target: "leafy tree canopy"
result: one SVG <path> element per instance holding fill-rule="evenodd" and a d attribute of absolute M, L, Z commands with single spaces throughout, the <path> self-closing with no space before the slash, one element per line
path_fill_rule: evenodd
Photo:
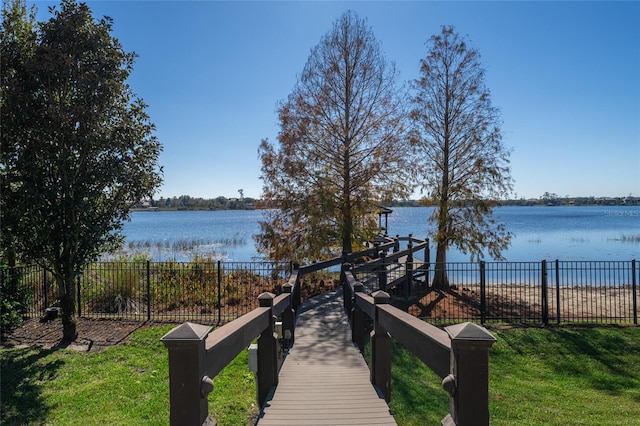
<path fill-rule="evenodd" d="M 50 8 L 52 16 L 47 22 L 35 23 L 29 19 L 24 5 L 20 1 L 7 2 L 3 8 L 2 39 L 2 179 L 3 237 L 23 258 L 40 262 L 52 271 L 63 293 L 63 320 L 66 338 L 74 338 L 75 328 L 71 317 L 74 311 L 73 280 L 85 264 L 121 242 L 120 230 L 133 202 L 152 195 L 161 182 L 163 172 L 156 163 L 162 147 L 154 135 L 154 127 L 145 111 L 146 104 L 132 92 L 126 81 L 133 68 L 135 53 L 126 53 L 118 40 L 111 35 L 112 21 L 108 16 L 95 21 L 87 4 L 64 0 L 58 8 Z"/>

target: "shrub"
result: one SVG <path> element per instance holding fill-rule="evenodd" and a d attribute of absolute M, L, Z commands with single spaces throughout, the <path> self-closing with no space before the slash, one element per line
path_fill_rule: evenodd
<path fill-rule="evenodd" d="M 4 334 L 14 329 L 22 323 L 22 316 L 27 305 L 27 295 L 25 289 L 18 285 L 21 277 L 21 273 L 20 269 L 14 268 L 8 268 L 2 267 L 0 270 L 0 334 Z"/>

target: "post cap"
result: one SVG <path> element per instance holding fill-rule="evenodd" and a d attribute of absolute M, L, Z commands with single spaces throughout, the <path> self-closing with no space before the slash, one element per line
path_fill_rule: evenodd
<path fill-rule="evenodd" d="M 371 294 L 373 298 L 375 304 L 388 304 L 390 301 L 390 295 L 384 291 L 380 290 L 379 290 Z"/>
<path fill-rule="evenodd" d="M 260 307 L 268 307 L 273 306 L 273 299 L 276 297 L 274 293 L 268 292 L 264 292 L 258 296 L 259 303 Z"/>
<path fill-rule="evenodd" d="M 203 340 L 208 335 L 212 328 L 212 327 L 204 325 L 186 322 L 176 327 L 163 336 L 160 340 L 166 344 L 172 342 L 197 341 Z"/>
<path fill-rule="evenodd" d="M 481 341 L 493 343 L 497 339 L 483 327 L 471 322 L 467 322 L 445 327 L 445 331 L 449 334 L 451 340 Z"/>

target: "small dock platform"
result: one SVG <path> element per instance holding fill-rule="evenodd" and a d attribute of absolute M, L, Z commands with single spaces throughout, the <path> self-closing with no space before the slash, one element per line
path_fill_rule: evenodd
<path fill-rule="evenodd" d="M 342 301 L 342 291 L 338 290 L 307 300 L 301 305 L 296 326 L 295 343 L 287 355 L 279 373 L 279 382 L 274 392 L 268 399 L 257 423 L 259 426 L 316 425 L 397 425 L 384 398 L 380 396 L 370 381 L 370 371 L 363 357 L 351 340 L 351 332 Z"/>

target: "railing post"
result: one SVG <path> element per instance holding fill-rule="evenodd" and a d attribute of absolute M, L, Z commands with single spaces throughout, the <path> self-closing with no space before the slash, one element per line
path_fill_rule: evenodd
<path fill-rule="evenodd" d="M 387 287 L 387 274 L 386 251 L 382 251 L 380 254 L 381 262 L 381 268 L 379 272 L 378 273 L 378 285 L 380 290 L 385 291 L 386 291 Z"/>
<path fill-rule="evenodd" d="M 451 326 L 444 328 L 451 340 L 451 350 L 450 373 L 443 381 L 443 386 L 450 396 L 450 412 L 442 421 L 443 426 L 489 425 L 489 350 L 496 340 L 485 328 L 473 323 L 468 322 Z"/>
<path fill-rule="evenodd" d="M 340 277 L 340 281 L 343 291 L 343 306 L 347 314 L 350 315 L 353 308 L 352 304 L 353 300 L 353 294 L 349 293 L 351 292 L 346 275 L 346 272 L 350 271 L 351 267 L 351 264 L 345 261 L 346 256 L 346 252 L 343 252 L 343 261 L 341 265 Z"/>
<path fill-rule="evenodd" d="M 427 264 L 430 264 L 430 242 L 428 238 L 425 239 L 426 244 L 425 249 L 424 259 Z"/>
<path fill-rule="evenodd" d="M 173 329 L 160 339 L 169 351 L 170 410 L 170 425 L 192 425 L 215 424 L 215 420 L 208 416 L 208 393 L 213 390 L 213 382 L 206 374 L 206 357 L 205 340 L 212 327 L 187 322 Z"/>
<path fill-rule="evenodd" d="M 480 261 L 480 306 L 481 324 L 484 325 L 486 320 L 486 268 L 485 261 Z"/>
<path fill-rule="evenodd" d="M 282 314 L 283 336 L 287 342 L 287 348 L 289 348 L 294 344 L 295 336 L 295 316 L 293 307 L 293 303 L 292 294 L 293 287 L 288 281 L 283 287 L 283 293 L 288 294 L 289 296 L 289 305 Z M 287 339 L 287 331 L 289 331 L 289 335 Z"/>
<path fill-rule="evenodd" d="M 357 306 L 356 301 L 356 294 L 363 291 L 363 285 L 359 282 L 354 283 L 354 288 L 353 303 L 352 301 L 353 308 L 351 312 L 352 336 L 352 342 L 357 345 L 362 354 L 364 350 L 365 338 L 365 315 L 363 311 Z"/>
<path fill-rule="evenodd" d="M 406 263 L 406 279 L 405 286 L 406 284 L 405 293 L 405 300 L 408 301 L 411 295 L 413 279 L 414 260 L 413 253 L 413 243 L 411 239 L 409 239 L 407 246 L 408 253 Z"/>
<path fill-rule="evenodd" d="M 270 314 L 269 324 L 262 332 L 257 342 L 258 346 L 257 397 L 259 407 L 263 406 L 272 387 L 276 386 L 278 381 L 277 339 L 274 328 L 275 323 L 274 316 Z M 260 307 L 267 307 L 272 308 L 275 296 L 273 293 L 265 292 L 258 297 Z"/>
<path fill-rule="evenodd" d="M 391 358 L 392 354 L 391 347 L 391 337 L 387 331 L 379 322 L 377 305 L 385 304 L 389 304 L 390 300 L 390 295 L 383 291 L 378 291 L 372 294 L 374 300 L 375 308 L 374 329 L 371 334 L 371 382 L 376 386 L 387 402 L 390 402 L 391 382 Z"/>
<path fill-rule="evenodd" d="M 541 280 L 542 286 L 541 291 L 542 319 L 544 326 L 548 325 L 549 320 L 548 313 L 548 283 L 547 268 L 547 264 L 546 260 L 542 260 L 541 265 Z"/>
<path fill-rule="evenodd" d="M 299 263 L 293 263 L 293 270 L 299 272 L 295 275 L 297 276 L 295 287 L 292 294 L 292 302 L 294 310 L 297 316 L 298 309 L 301 304 L 301 297 L 300 280 L 300 276 L 299 271 L 300 267 Z"/>

